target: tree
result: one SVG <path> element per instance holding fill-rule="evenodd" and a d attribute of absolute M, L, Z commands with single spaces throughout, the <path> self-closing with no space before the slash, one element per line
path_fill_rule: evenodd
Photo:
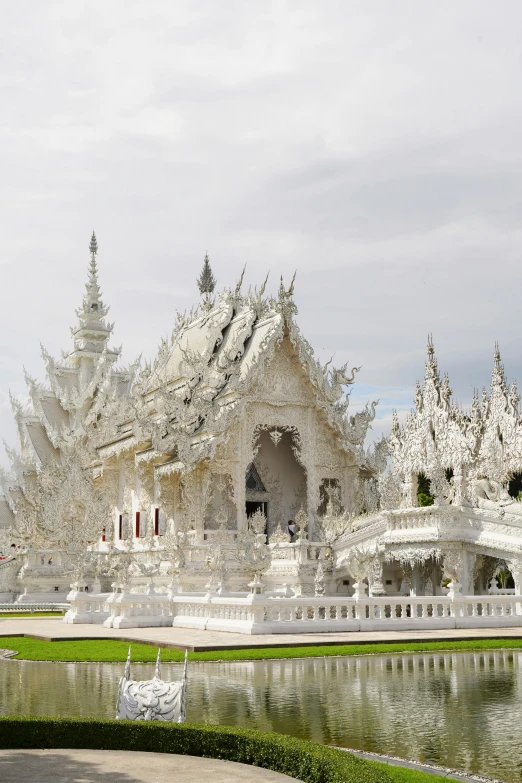
<path fill-rule="evenodd" d="M 417 479 L 417 497 L 419 506 L 424 507 L 433 505 L 434 499 L 430 490 L 430 479 L 423 473 L 419 473 Z"/>
<path fill-rule="evenodd" d="M 197 282 L 201 294 L 206 294 L 207 300 L 214 290 L 217 282 L 213 275 L 210 265 L 208 254 L 205 254 L 203 269 Z"/>

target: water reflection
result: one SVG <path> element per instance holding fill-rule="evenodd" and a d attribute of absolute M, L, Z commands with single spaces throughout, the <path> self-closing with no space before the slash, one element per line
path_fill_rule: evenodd
<path fill-rule="evenodd" d="M 513 783 L 522 780 L 522 748 L 515 730 L 522 722 L 522 653 L 500 652 L 361 657 L 257 662 L 191 664 L 189 670 L 188 720 L 245 726 L 286 733 L 320 742 L 404 756 L 483 773 Z M 0 666 L 1 713 L 13 714 L 114 717 L 118 680 L 122 672 L 122 664 L 80 664 L 1 661 Z M 162 673 L 165 678 L 180 678 L 181 664 L 163 664 Z M 133 676 L 144 679 L 151 676 L 151 665 L 134 665 Z"/>

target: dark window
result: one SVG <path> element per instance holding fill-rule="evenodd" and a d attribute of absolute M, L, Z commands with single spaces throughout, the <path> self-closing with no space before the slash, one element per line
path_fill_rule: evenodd
<path fill-rule="evenodd" d="M 136 538 L 140 538 L 140 513 L 138 510 L 135 515 L 135 532 Z"/>
<path fill-rule="evenodd" d="M 246 490 L 252 491 L 265 492 L 266 490 L 256 469 L 253 463 L 251 463 L 247 470 L 246 475 Z"/>
<path fill-rule="evenodd" d="M 120 513 L 119 518 L 118 536 L 119 540 L 123 540 L 123 517 Z"/>
<path fill-rule="evenodd" d="M 159 514 L 160 510 L 156 507 L 154 511 L 154 535 L 157 536 L 159 535 Z"/>

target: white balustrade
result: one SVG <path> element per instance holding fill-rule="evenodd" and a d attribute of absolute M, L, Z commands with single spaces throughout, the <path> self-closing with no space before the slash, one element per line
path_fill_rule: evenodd
<path fill-rule="evenodd" d="M 446 596 L 406 597 L 387 597 L 356 599 L 345 597 L 301 597 L 283 598 L 247 595 L 242 597 L 212 596 L 201 596 L 196 601 L 187 595 L 179 595 L 172 598 L 173 625 L 178 626 L 240 632 L 251 634 L 278 633 L 305 633 L 376 630 L 431 629 L 522 626 L 522 597 L 509 595 L 491 596 L 459 596 L 452 599 Z"/>
<path fill-rule="evenodd" d="M 175 626 L 210 630 L 233 631 L 250 634 L 285 633 L 317 633 L 351 631 L 504 627 L 522 626 L 522 596 L 501 594 L 476 596 L 368 597 L 357 599 L 345 596 L 313 596 L 287 597 L 274 595 L 230 594 L 152 594 L 122 593 L 94 594 L 72 591 L 68 597 L 71 607 L 64 619 L 71 623 L 103 623 L 106 627 L 121 628 L 163 626 Z"/>

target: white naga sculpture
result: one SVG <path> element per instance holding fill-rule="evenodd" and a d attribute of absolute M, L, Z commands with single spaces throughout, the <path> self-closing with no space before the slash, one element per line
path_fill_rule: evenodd
<path fill-rule="evenodd" d="M 119 679 L 118 699 L 116 719 L 131 720 L 186 722 L 186 693 L 188 652 L 185 653 L 185 660 L 182 680 L 178 682 L 167 682 L 162 680 L 160 674 L 160 649 L 158 652 L 154 676 L 151 680 L 137 681 L 131 679 L 130 665 L 131 651 L 130 646 L 123 676 Z"/>

